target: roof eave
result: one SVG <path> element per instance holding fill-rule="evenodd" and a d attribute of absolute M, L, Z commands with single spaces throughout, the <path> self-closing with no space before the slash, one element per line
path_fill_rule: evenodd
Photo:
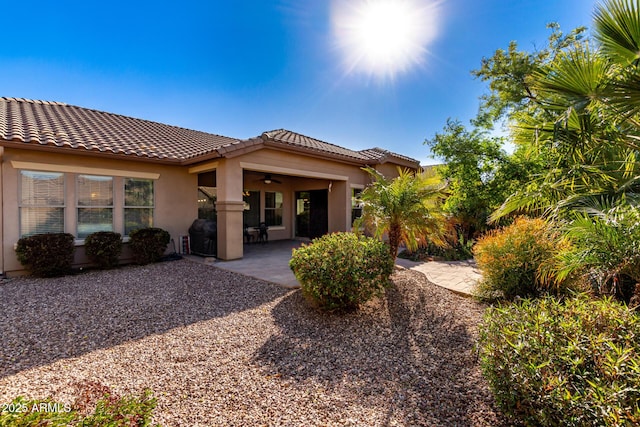
<path fill-rule="evenodd" d="M 19 149 L 44 152 L 51 152 L 84 156 L 125 160 L 140 162 L 159 163 L 169 165 L 181 165 L 183 160 L 167 157 L 154 157 L 108 151 L 104 151 L 69 147 L 69 146 L 64 147 L 53 145 L 47 145 L 27 143 L 20 141 L 16 141 L 0 140 L 0 146 L 12 149 Z"/>

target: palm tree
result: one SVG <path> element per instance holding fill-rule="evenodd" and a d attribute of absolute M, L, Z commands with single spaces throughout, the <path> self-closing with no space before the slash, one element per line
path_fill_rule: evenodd
<path fill-rule="evenodd" d="M 363 215 L 355 224 L 356 230 L 362 225 L 368 230 L 374 230 L 376 237 L 381 238 L 387 233 L 391 259 L 395 260 L 400 244 L 404 243 L 409 250 L 416 250 L 419 243 L 427 239 L 437 244 L 443 244 L 443 228 L 444 222 L 439 206 L 445 185 L 433 172 L 415 173 L 409 170 L 398 168 L 399 176 L 392 180 L 385 178 L 382 174 L 371 167 L 362 168 L 371 175 L 373 182 L 361 193 L 360 200 L 363 204 Z"/>
<path fill-rule="evenodd" d="M 637 205 L 640 199 L 640 0 L 610 0 L 597 6 L 594 14 L 595 38 L 599 43 L 598 48 L 591 48 L 588 43 L 581 44 L 559 53 L 553 61 L 532 75 L 530 85 L 538 107 L 533 114 L 525 111 L 515 118 L 514 135 L 516 143 L 529 144 L 550 158 L 548 170 L 534 183 L 510 197 L 499 210 L 492 215 L 493 220 L 515 211 L 533 212 L 549 217 L 571 216 L 571 211 L 580 210 L 601 198 Z"/>

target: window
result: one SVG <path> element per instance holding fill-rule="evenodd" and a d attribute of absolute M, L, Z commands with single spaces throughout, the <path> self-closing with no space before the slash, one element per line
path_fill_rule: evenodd
<path fill-rule="evenodd" d="M 245 226 L 250 227 L 258 227 L 260 222 L 260 191 L 244 191 L 243 196 L 244 205 L 243 220 Z"/>
<path fill-rule="evenodd" d="M 90 234 L 99 231 L 113 231 L 113 177 L 85 175 L 77 175 L 77 238 L 85 238 Z"/>
<path fill-rule="evenodd" d="M 362 216 L 362 203 L 359 199 L 363 190 L 355 188 L 352 191 L 352 219 L 351 223 L 353 227 L 354 221 Z"/>
<path fill-rule="evenodd" d="M 265 213 L 264 215 L 267 226 L 282 226 L 283 222 L 283 193 L 279 192 L 265 192 Z"/>
<path fill-rule="evenodd" d="M 124 211 L 125 235 L 129 235 L 130 232 L 136 229 L 144 228 L 153 226 L 154 196 L 154 181 L 150 179 L 124 178 Z"/>
<path fill-rule="evenodd" d="M 217 220 L 217 213 L 215 207 L 216 202 L 217 198 L 217 190 L 215 187 L 199 186 L 198 189 L 198 219 L 202 219 Z"/>
<path fill-rule="evenodd" d="M 59 233 L 64 232 L 64 209 L 65 205 L 64 198 L 65 189 L 64 174 L 60 173 L 25 171 L 20 171 L 20 189 L 19 208 L 20 232 L 21 236 L 27 236 L 44 233 Z"/>

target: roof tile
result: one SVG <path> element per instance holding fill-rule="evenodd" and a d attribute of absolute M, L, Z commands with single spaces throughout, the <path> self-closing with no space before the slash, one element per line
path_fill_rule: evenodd
<path fill-rule="evenodd" d="M 294 147 L 307 151 L 366 164 L 386 162 L 390 157 L 419 165 L 419 161 L 379 148 L 356 151 L 284 129 L 280 129 L 262 133 L 260 137 L 242 140 L 178 127 L 70 105 L 64 103 L 4 97 L 0 99 L 0 140 L 41 146 L 64 147 L 72 149 L 124 155 L 175 162 L 195 162 L 199 157 L 212 155 L 221 156 L 239 149 L 267 142 Z"/>
<path fill-rule="evenodd" d="M 238 139 L 186 129 L 174 126 L 68 105 L 63 103 L 12 98 L 0 98 L 0 139 L 10 141 L 48 146 L 67 147 L 72 149 L 105 152 L 176 161 L 182 161 L 211 153 L 224 146 L 229 146 L 241 143 Z"/>

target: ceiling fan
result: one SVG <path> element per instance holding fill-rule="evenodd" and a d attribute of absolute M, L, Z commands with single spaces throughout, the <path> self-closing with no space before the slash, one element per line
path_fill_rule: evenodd
<path fill-rule="evenodd" d="M 277 180 L 272 178 L 271 174 L 265 174 L 263 179 L 259 180 L 267 184 L 275 183 L 277 184 L 281 184 L 281 181 Z"/>

